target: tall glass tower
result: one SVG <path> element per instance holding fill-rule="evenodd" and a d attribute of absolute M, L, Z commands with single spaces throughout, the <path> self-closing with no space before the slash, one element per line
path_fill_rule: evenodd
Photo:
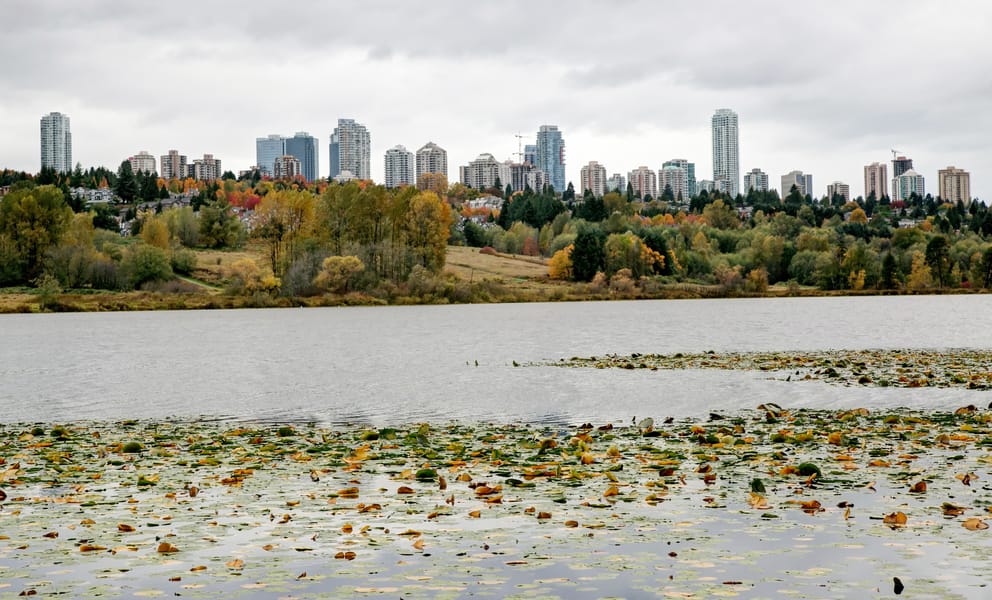
<path fill-rule="evenodd" d="M 740 177 L 739 164 L 738 123 L 738 114 L 730 109 L 718 109 L 712 117 L 713 180 L 716 188 L 729 194 L 734 198 L 738 194 Z"/>
<path fill-rule="evenodd" d="M 349 171 L 355 178 L 367 180 L 371 178 L 370 169 L 370 134 L 365 126 L 356 122 L 352 119 L 338 119 L 338 124 L 330 138 L 329 152 L 330 156 L 330 179 L 336 177 L 344 171 Z"/>
<path fill-rule="evenodd" d="M 536 166 L 547 174 L 549 182 L 556 192 L 561 193 L 566 190 L 565 163 L 565 145 L 562 135 L 557 126 L 549 125 L 542 125 L 537 134 L 537 144 Z"/>
<path fill-rule="evenodd" d="M 70 120 L 68 116 L 56 111 L 42 117 L 40 123 L 41 168 L 52 168 L 59 172 L 69 173 L 73 169 L 72 158 L 72 145 L 70 129 Z"/>
<path fill-rule="evenodd" d="M 300 162 L 301 174 L 307 182 L 314 182 L 319 176 L 319 154 L 317 138 L 311 136 L 306 132 L 297 132 L 293 137 L 285 139 L 285 154 L 295 156 Z"/>

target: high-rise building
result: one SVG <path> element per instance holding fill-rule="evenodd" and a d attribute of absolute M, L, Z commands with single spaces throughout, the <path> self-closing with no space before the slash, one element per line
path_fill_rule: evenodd
<path fill-rule="evenodd" d="M 580 175 L 581 187 L 580 191 L 583 195 L 586 190 L 590 190 L 595 197 L 602 197 L 606 192 L 606 169 L 596 161 L 590 161 L 587 165 L 582 167 L 580 171 Z"/>
<path fill-rule="evenodd" d="M 500 179 L 501 185 L 510 185 L 512 191 L 522 191 L 529 187 L 535 191 L 541 191 L 548 182 L 547 175 L 542 171 L 530 163 L 516 163 L 508 160 L 503 163 Z"/>
<path fill-rule="evenodd" d="M 606 186 L 607 192 L 618 192 L 622 194 L 626 192 L 626 179 L 621 173 L 614 173 L 607 179 Z"/>
<path fill-rule="evenodd" d="M 401 145 L 398 145 L 386 151 L 384 158 L 384 183 L 386 188 L 396 188 L 405 185 L 413 185 L 415 182 L 415 174 L 414 154 Z"/>
<path fill-rule="evenodd" d="M 694 164 L 682 159 L 674 159 L 663 163 L 663 168 L 658 171 L 658 186 L 659 194 L 664 195 L 666 190 L 671 190 L 673 199 L 681 201 L 688 201 L 695 193 L 696 183 L 695 179 Z"/>
<path fill-rule="evenodd" d="M 512 176 L 507 165 L 496 160 L 492 154 L 483 153 L 467 165 L 460 167 L 460 178 L 462 183 L 468 187 L 475 189 L 480 189 L 492 188 L 498 184 L 503 185 L 511 180 Z"/>
<path fill-rule="evenodd" d="M 70 128 L 70 117 L 56 111 L 42 117 L 40 123 L 41 168 L 51 168 L 59 172 L 69 172 L 73 169 L 72 156 L 72 144 Z"/>
<path fill-rule="evenodd" d="M 193 178 L 197 180 L 213 180 L 220 179 L 222 172 L 220 159 L 214 159 L 213 154 L 204 154 L 202 159 L 197 159 L 193 160 L 192 173 Z"/>
<path fill-rule="evenodd" d="M 525 163 L 529 163 L 533 165 L 537 165 L 537 159 L 538 149 L 537 145 L 529 144 L 524 146 L 523 156 L 523 160 Z"/>
<path fill-rule="evenodd" d="M 645 199 L 649 197 L 655 200 L 658 196 L 657 179 L 655 171 L 645 166 L 641 166 L 636 169 L 629 172 L 628 180 L 633 189 L 635 196 Z"/>
<path fill-rule="evenodd" d="M 781 188 L 780 192 L 783 199 L 789 195 L 793 186 L 797 188 L 798 192 L 803 196 L 812 195 L 812 174 L 805 174 L 799 170 L 795 170 L 781 177 Z"/>
<path fill-rule="evenodd" d="M 136 155 L 127 158 L 130 164 L 133 172 L 136 173 L 140 171 L 149 174 L 157 172 L 155 167 L 156 163 L 155 157 L 146 151 L 141 151 Z"/>
<path fill-rule="evenodd" d="M 892 191 L 891 200 L 896 201 L 907 201 L 913 193 L 921 197 L 925 196 L 925 184 L 924 177 L 920 175 L 913 169 L 909 169 L 898 176 L 892 179 Z"/>
<path fill-rule="evenodd" d="M 169 150 L 168 154 L 161 156 L 160 164 L 161 166 L 161 177 L 167 180 L 172 179 L 184 179 L 188 176 L 187 155 L 180 155 L 177 150 Z"/>
<path fill-rule="evenodd" d="M 546 173 L 551 184 L 556 192 L 560 193 L 566 190 L 565 163 L 565 145 L 562 135 L 557 126 L 551 125 L 541 125 L 537 134 L 537 153 L 535 166 Z"/>
<path fill-rule="evenodd" d="M 893 162 L 893 177 L 897 178 L 907 171 L 912 170 L 913 168 L 913 160 L 904 156 L 893 157 L 892 164 Z"/>
<path fill-rule="evenodd" d="M 314 182 L 319 176 L 319 148 L 318 139 L 312 136 L 307 132 L 296 132 L 292 138 L 285 138 L 285 150 L 284 154 L 293 156 L 299 160 L 300 166 L 300 175 L 308 182 Z"/>
<path fill-rule="evenodd" d="M 259 168 L 260 172 L 263 177 L 274 177 L 275 172 L 274 167 L 276 159 L 286 154 L 286 138 L 278 134 L 271 134 L 263 138 L 256 138 L 256 164 Z"/>
<path fill-rule="evenodd" d="M 448 171 L 447 153 L 443 148 L 432 142 L 428 142 L 417 151 L 415 173 L 418 188 L 423 189 L 428 189 L 427 181 L 434 182 L 440 181 L 436 177 L 424 178 L 424 175 L 431 174 L 442 175 L 446 183 Z M 436 192 L 442 193 L 435 189 Z"/>
<path fill-rule="evenodd" d="M 888 197 L 888 186 L 887 165 L 883 163 L 874 162 L 864 167 L 864 198 L 868 199 L 873 193 L 876 200 L 880 200 L 884 196 Z"/>
<path fill-rule="evenodd" d="M 276 158 L 273 164 L 273 177 L 276 179 L 293 179 L 302 176 L 302 170 L 301 161 L 295 156 L 287 154 Z"/>
<path fill-rule="evenodd" d="M 754 168 L 743 176 L 743 188 L 742 193 L 747 194 L 752 189 L 757 192 L 767 192 L 769 189 L 768 175 L 758 168 Z"/>
<path fill-rule="evenodd" d="M 729 109 L 717 109 L 711 120 L 712 134 L 713 178 L 714 184 L 734 197 L 738 194 L 740 177 L 739 166 L 739 140 L 738 117 L 737 113 Z"/>
<path fill-rule="evenodd" d="M 338 124 L 330 138 L 330 177 L 335 178 L 344 171 L 349 171 L 356 178 L 365 180 L 370 179 L 370 158 L 371 154 L 370 135 L 366 127 L 356 122 L 352 119 L 338 119 Z"/>
<path fill-rule="evenodd" d="M 850 186 L 847 184 L 839 181 L 835 181 L 827 186 L 827 199 L 832 201 L 835 195 L 842 197 L 845 204 L 851 201 L 850 190 Z"/>
<path fill-rule="evenodd" d="M 938 170 L 938 195 L 944 202 L 956 203 L 961 202 L 966 206 L 970 204 L 971 200 L 970 191 L 970 172 L 952 166 L 948 166 L 947 168 Z"/>

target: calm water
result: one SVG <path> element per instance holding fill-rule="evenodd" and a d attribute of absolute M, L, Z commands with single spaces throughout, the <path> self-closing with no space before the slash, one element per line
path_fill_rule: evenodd
<path fill-rule="evenodd" d="M 992 348 L 992 296 L 957 296 L 707 300 L 170 312 L 0 315 L 0 422 L 173 417 L 381 424 L 423 420 L 520 421 L 560 424 L 651 416 L 685 416 L 750 407 L 769 400 L 787 406 L 898 406 L 950 408 L 965 403 L 987 403 L 992 393 L 955 390 L 843 388 L 816 382 L 780 382 L 761 374 L 713 371 L 665 372 L 513 367 L 517 363 L 610 353 L 828 349 L 837 348 Z"/>

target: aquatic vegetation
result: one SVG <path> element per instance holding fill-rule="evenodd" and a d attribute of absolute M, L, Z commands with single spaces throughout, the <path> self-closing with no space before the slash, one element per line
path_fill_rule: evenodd
<path fill-rule="evenodd" d="M 541 364 L 568 367 L 579 367 L 632 369 L 712 369 L 764 371 L 776 378 L 789 381 L 820 380 L 836 384 L 887 387 L 929 387 L 948 388 L 955 387 L 979 390 L 992 390 L 992 351 L 968 349 L 922 350 L 837 350 L 781 352 L 709 352 L 694 354 L 653 354 L 609 355 L 601 357 L 577 357 Z"/>
<path fill-rule="evenodd" d="M 974 595 L 985 582 L 992 487 L 992 413 L 971 407 L 955 412 L 793 410 L 769 402 L 759 409 L 692 420 L 657 420 L 558 427 L 451 423 L 382 429 L 293 427 L 205 422 L 72 423 L 52 437 L 52 425 L 0 425 L 0 594 L 61 592 L 71 596 L 158 595 L 401 595 L 405 597 L 628 595 L 688 596 L 781 595 L 851 597 L 890 587 L 895 576 L 910 592 L 946 597 Z"/>

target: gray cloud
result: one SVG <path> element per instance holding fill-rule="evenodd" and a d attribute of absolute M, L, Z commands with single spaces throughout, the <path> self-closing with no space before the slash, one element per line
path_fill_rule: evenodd
<path fill-rule="evenodd" d="M 913 154 L 934 188 L 937 168 L 953 163 L 972 171 L 974 192 L 992 198 L 992 163 L 985 136 L 992 123 L 985 105 L 992 89 L 986 74 L 992 64 L 992 50 L 985 41 L 992 5 L 978 0 L 939 4 L 922 0 L 812 3 L 714 1 L 695 5 L 634 0 L 619 2 L 465 2 L 442 0 L 420 5 L 379 0 L 302 1 L 280 6 L 265 1 L 201 0 L 192 8 L 165 3 L 139 5 L 115 0 L 7 0 L 4 9 L 5 33 L 0 38 L 0 132 L 0 165 L 36 171 L 38 118 L 53 109 L 71 114 L 78 161 L 111 166 L 142 148 L 158 155 L 174 147 L 192 155 L 212 151 L 235 171 L 254 162 L 254 137 L 305 130 L 320 137 L 325 168 L 327 137 L 338 117 L 354 117 L 371 127 L 373 143 L 373 177 L 381 170 L 381 152 L 398 142 L 413 148 L 431 139 L 448 148 L 451 170 L 484 151 L 504 158 L 516 151 L 516 131 L 532 135 L 541 123 L 560 124 L 568 145 L 568 176 L 577 181 L 580 164 L 597 159 L 615 173 L 680 155 L 696 161 L 700 178 L 709 175 L 709 118 L 716 107 L 732 107 L 741 114 L 741 167 L 762 166 L 773 179 L 797 166 L 814 173 L 817 191 L 836 178 L 847 181 L 859 193 L 862 164 L 887 159 L 893 146 Z"/>

